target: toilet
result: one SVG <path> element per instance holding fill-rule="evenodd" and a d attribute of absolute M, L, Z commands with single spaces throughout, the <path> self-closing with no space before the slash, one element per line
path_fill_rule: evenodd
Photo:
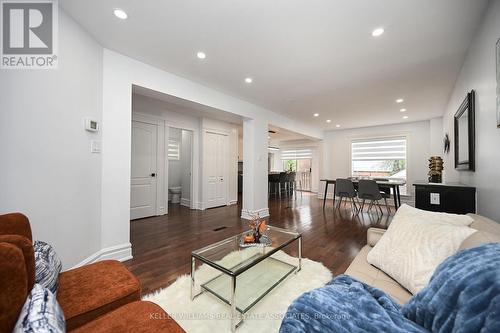
<path fill-rule="evenodd" d="M 169 188 L 169 193 L 171 196 L 171 203 L 178 204 L 176 203 L 180 203 L 182 187 L 171 187 L 173 188 Z"/>

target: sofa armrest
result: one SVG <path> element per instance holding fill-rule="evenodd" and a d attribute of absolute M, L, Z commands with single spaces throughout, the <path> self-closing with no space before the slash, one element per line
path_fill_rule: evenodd
<path fill-rule="evenodd" d="M 386 231 L 386 229 L 376 228 L 372 227 L 367 230 L 367 244 L 372 247 L 375 246 L 375 245 Z"/>

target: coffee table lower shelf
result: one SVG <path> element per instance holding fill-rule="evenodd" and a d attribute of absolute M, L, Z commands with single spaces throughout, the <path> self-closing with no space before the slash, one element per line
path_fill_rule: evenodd
<path fill-rule="evenodd" d="M 298 270 L 298 267 L 282 261 L 273 257 L 269 257 L 245 272 L 237 276 L 235 295 L 236 310 L 242 314 L 244 314 L 284 280 L 292 273 Z M 231 277 L 226 274 L 222 273 L 211 280 L 201 285 L 202 289 L 212 294 L 227 304 L 231 306 Z"/>

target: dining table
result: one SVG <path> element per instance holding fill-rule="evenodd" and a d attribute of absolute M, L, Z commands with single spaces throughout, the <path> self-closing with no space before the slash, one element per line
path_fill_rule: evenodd
<path fill-rule="evenodd" d="M 358 184 L 359 180 L 364 179 L 369 179 L 374 180 L 378 184 L 380 189 L 391 189 L 393 194 L 394 204 L 396 211 L 401 205 L 400 187 L 406 185 L 406 180 L 398 178 L 390 179 L 392 178 L 347 178 L 352 181 L 356 189 Z M 323 200 L 323 209 L 325 208 L 327 196 L 328 188 L 330 184 L 334 184 L 334 191 L 333 202 L 335 205 L 335 189 L 336 179 L 320 179 L 321 182 L 325 182 L 325 188 Z"/>

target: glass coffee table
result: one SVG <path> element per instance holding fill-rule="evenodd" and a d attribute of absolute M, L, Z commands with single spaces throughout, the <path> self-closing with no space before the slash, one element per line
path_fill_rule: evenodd
<path fill-rule="evenodd" d="M 300 233 L 270 226 L 267 235 L 272 242 L 270 246 L 241 247 L 239 239 L 250 231 L 247 231 L 192 252 L 191 259 L 191 300 L 204 292 L 209 292 L 231 307 L 231 329 L 233 333 L 241 322 L 238 313 L 244 314 L 276 287 L 292 273 L 300 271 L 301 267 L 302 243 L 302 237 Z M 221 272 L 211 279 L 199 284 L 201 291 L 196 294 L 195 266 L 198 260 Z M 288 263 L 273 257 L 275 253 L 296 241 L 298 248 L 297 264 Z"/>

